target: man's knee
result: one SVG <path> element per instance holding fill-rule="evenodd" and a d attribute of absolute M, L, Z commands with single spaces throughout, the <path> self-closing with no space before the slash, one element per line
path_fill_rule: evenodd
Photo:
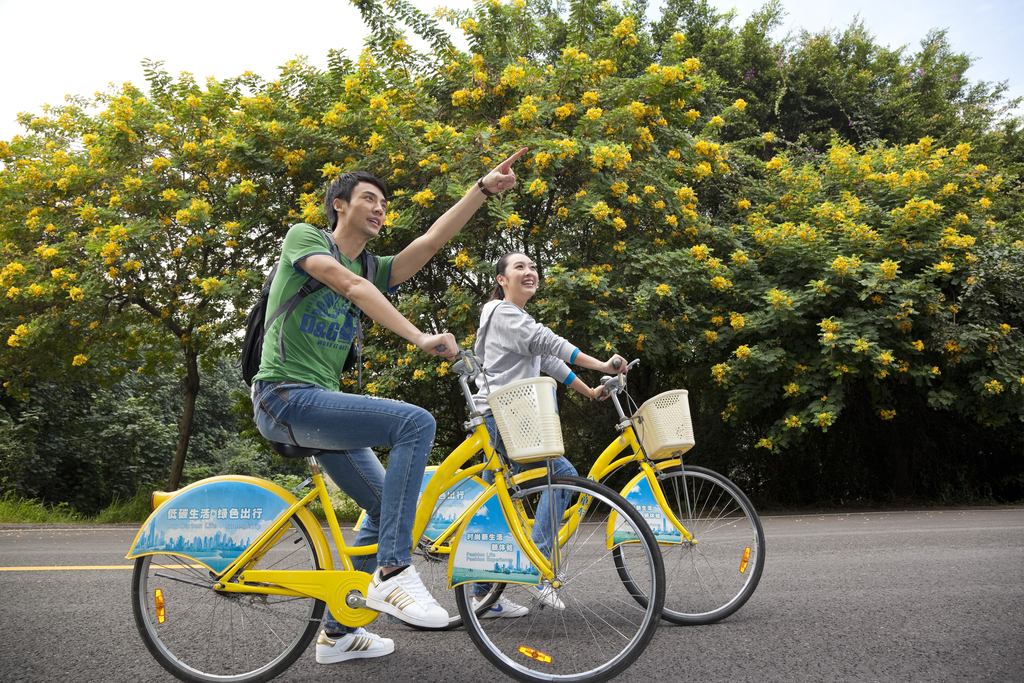
<path fill-rule="evenodd" d="M 409 431 L 414 434 L 416 438 L 424 438 L 430 441 L 433 441 L 436 429 L 436 423 L 432 415 L 425 410 L 422 409 L 415 412 L 407 423 Z"/>

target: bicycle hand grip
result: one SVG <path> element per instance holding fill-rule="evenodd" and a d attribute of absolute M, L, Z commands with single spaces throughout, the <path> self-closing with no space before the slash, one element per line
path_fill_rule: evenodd
<path fill-rule="evenodd" d="M 615 359 L 614 359 L 612 364 L 615 369 L 618 369 L 621 365 L 621 359 L 617 358 Z"/>

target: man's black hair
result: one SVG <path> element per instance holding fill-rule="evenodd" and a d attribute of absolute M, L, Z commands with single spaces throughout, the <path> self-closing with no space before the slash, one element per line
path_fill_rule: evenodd
<path fill-rule="evenodd" d="M 369 173 L 362 171 L 354 171 L 345 173 L 337 177 L 331 184 L 326 193 L 324 207 L 331 231 L 336 227 L 337 215 L 333 205 L 335 199 L 340 199 L 346 203 L 350 203 L 352 191 L 359 182 L 367 182 L 377 187 L 387 200 L 387 191 L 384 183 Z"/>

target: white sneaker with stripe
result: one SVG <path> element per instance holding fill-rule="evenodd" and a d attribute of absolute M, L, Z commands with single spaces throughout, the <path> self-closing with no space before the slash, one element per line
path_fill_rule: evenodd
<path fill-rule="evenodd" d="M 328 664 L 363 658 L 373 658 L 387 655 L 394 651 L 394 641 L 389 638 L 382 638 L 359 627 L 354 631 L 336 639 L 329 638 L 325 631 L 321 631 L 316 644 L 316 661 L 320 664 Z"/>
<path fill-rule="evenodd" d="M 386 580 L 381 577 L 381 567 L 374 572 L 367 591 L 366 600 L 367 607 L 383 613 L 390 614 L 411 625 L 428 628 L 445 628 L 449 622 L 449 616 L 445 609 L 440 606 L 427 590 L 414 567 L 411 565 L 401 572 L 391 574 Z"/>

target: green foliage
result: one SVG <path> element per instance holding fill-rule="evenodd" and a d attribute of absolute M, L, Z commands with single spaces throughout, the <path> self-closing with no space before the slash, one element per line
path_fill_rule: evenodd
<path fill-rule="evenodd" d="M 463 345 L 471 344 L 499 255 L 522 250 L 537 262 L 545 281 L 530 311 L 589 354 L 641 357 L 630 384 L 643 397 L 685 385 L 691 392 L 700 445 L 693 453 L 768 501 L 856 500 L 923 491 L 939 500 L 982 500 L 1016 495 L 1021 447 L 1021 249 L 1024 140 L 1018 119 L 1001 120 L 1004 87 L 965 80 L 970 58 L 953 50 L 943 32 L 927 33 L 918 50 L 880 47 L 865 26 L 775 38 L 783 7 L 773 0 L 740 27 L 703 0 L 668 0 L 652 22 L 645 2 L 486 0 L 471 10 L 426 15 L 405 2 L 359 0 L 358 7 L 373 36 L 356 60 L 332 52 L 325 72 L 293 60 L 269 83 L 250 75 L 200 85 L 149 66 L 149 93 L 129 86 L 25 119 L 28 134 L 0 144 L 1 331 L 0 372 L 10 397 L 0 418 L 0 461 L 17 495 L 51 500 L 60 483 L 76 482 L 62 497 L 90 511 L 153 483 L 179 428 L 171 487 L 189 457 L 185 480 L 236 470 L 263 476 L 302 476 L 295 466 L 270 455 L 252 428 L 249 400 L 219 364 L 236 348 L 243 318 L 290 222 L 326 223 L 320 208 L 325 183 L 344 170 L 364 169 L 387 181 L 390 203 L 374 253 L 395 254 L 421 234 L 487 170 L 522 145 L 531 149 L 517 166 L 518 186 L 488 203 L 394 299 L 402 312 L 424 329 L 452 331 Z M 427 358 L 375 324 L 367 329 L 363 391 L 426 406 L 439 422 L 434 461 L 461 441 L 465 407 L 445 361 Z M 597 407 L 562 398 L 571 459 L 583 470 L 611 436 Z M 466 35 L 469 51 L 457 50 L 445 33 L 445 23 Z M 415 53 L 401 25 L 426 39 L 430 53 Z M 951 445 L 984 444 L 981 455 L 960 455 Z M 142 393 L 139 378 L 162 378 Z M 52 404 L 62 389 L 72 400 Z"/>
<path fill-rule="evenodd" d="M 0 523 L 34 523 L 38 524 L 69 523 L 75 523 L 87 521 L 85 517 L 72 509 L 64 502 L 52 508 L 34 500 L 19 498 L 11 491 L 6 491 L 0 497 Z"/>
<path fill-rule="evenodd" d="M 114 523 L 144 523 L 152 512 L 151 503 L 151 491 L 140 489 L 132 498 L 125 500 L 116 499 L 107 507 L 100 511 L 92 521 L 97 524 Z"/>

